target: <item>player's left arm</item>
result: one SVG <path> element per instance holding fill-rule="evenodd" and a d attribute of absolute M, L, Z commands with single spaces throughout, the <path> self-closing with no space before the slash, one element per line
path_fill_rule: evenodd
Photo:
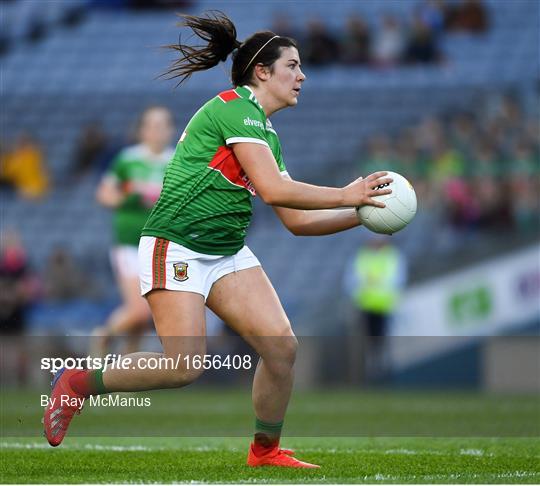
<path fill-rule="evenodd" d="M 292 233 L 297 236 L 317 236 L 333 234 L 358 226 L 361 224 L 357 217 L 355 208 L 347 209 L 302 210 L 273 206 L 274 210 L 284 225 Z"/>
<path fill-rule="evenodd" d="M 292 209 L 279 206 L 273 206 L 274 210 L 281 221 L 290 232 L 297 236 L 317 236 L 333 234 L 361 225 L 354 208 L 336 209 L 310 210 Z M 291 179 L 287 174 L 282 176 Z"/>

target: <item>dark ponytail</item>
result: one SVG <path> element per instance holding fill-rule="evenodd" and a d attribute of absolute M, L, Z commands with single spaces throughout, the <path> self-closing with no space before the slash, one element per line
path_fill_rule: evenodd
<path fill-rule="evenodd" d="M 219 11 L 208 11 L 205 18 L 188 15 L 179 15 L 184 20 L 178 25 L 189 27 L 201 39 L 207 42 L 207 46 L 190 46 L 179 43 L 175 45 L 165 46 L 181 53 L 181 57 L 173 63 L 169 70 L 163 74 L 167 79 L 180 78 L 178 85 L 190 77 L 194 72 L 206 70 L 215 66 L 221 61 L 225 61 L 231 52 L 242 44 L 236 38 L 237 33 L 234 24 L 226 15 Z"/>
<path fill-rule="evenodd" d="M 296 42 L 291 38 L 279 36 L 270 31 L 262 31 L 254 34 L 241 44 L 236 38 L 237 32 L 233 23 L 224 13 L 214 10 L 206 13 L 206 17 L 197 17 L 189 15 L 179 15 L 184 20 L 179 25 L 190 27 L 196 36 L 207 42 L 206 46 L 191 46 L 180 44 L 165 46 L 181 53 L 181 57 L 173 63 L 169 70 L 163 74 L 167 79 L 180 78 L 177 86 L 190 77 L 194 72 L 206 70 L 215 66 L 221 61 L 225 61 L 234 50 L 231 74 L 232 85 L 237 86 L 250 83 L 252 78 L 254 66 L 258 64 L 271 67 L 274 62 L 280 57 L 282 47 L 297 47 Z"/>

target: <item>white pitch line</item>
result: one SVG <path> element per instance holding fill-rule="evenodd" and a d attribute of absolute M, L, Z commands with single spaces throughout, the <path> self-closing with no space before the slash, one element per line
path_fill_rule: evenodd
<path fill-rule="evenodd" d="M 313 447 L 300 448 L 300 451 L 308 453 L 343 454 L 374 454 L 397 455 L 414 456 L 421 455 L 444 456 L 449 456 L 462 455 L 460 456 L 494 457 L 494 453 L 487 453 L 481 449 L 462 449 L 458 452 L 448 452 L 426 449 L 388 449 L 384 450 L 372 449 L 348 449 Z M 140 452 L 153 452 L 171 450 L 181 450 L 191 452 L 220 452 L 225 451 L 237 452 L 241 450 L 234 447 L 192 446 L 185 447 L 180 445 L 178 448 L 160 447 L 150 447 L 143 445 L 130 445 L 126 446 L 118 445 L 86 444 L 65 444 L 61 449 L 78 450 L 111 451 L 112 452 L 127 452 L 131 451 Z M 1 442 L 0 447 L 4 449 L 52 449 L 48 444 L 40 442 Z"/>
<path fill-rule="evenodd" d="M 154 447 L 149 447 L 141 445 L 132 445 L 128 446 L 93 444 L 82 444 L 80 445 L 63 445 L 60 449 L 75 450 L 89 450 L 104 451 L 123 452 L 130 451 L 141 452 L 139 451 L 148 452 L 176 450 L 172 448 Z M 51 446 L 45 443 L 38 443 L 34 442 L 30 443 L 10 442 L 0 442 L 0 448 L 5 449 L 53 449 Z M 239 449 L 227 448 L 219 447 L 199 446 L 191 447 L 187 447 L 179 447 L 178 450 L 193 452 L 221 452 L 225 450 L 230 451 L 236 451 Z"/>
<path fill-rule="evenodd" d="M 469 474 L 463 473 L 454 473 L 446 475 L 442 474 L 434 475 L 392 475 L 380 473 L 369 475 L 354 477 L 346 477 L 347 481 L 353 481 L 373 483 L 393 481 L 401 483 L 408 482 L 420 482 L 418 481 L 429 482 L 444 480 L 449 481 L 454 480 L 475 479 L 479 480 L 500 479 L 522 479 L 540 477 L 540 472 L 520 471 L 515 471 L 506 473 Z M 234 481 L 224 481 L 220 484 L 283 484 L 278 480 L 265 479 L 259 478 L 251 478 L 246 480 Z M 337 478 L 322 476 L 316 479 L 327 481 L 334 481 L 334 484 L 338 484 L 343 481 L 343 478 Z M 209 484 L 205 481 L 195 481 L 181 481 L 175 482 L 172 484 Z"/>
<path fill-rule="evenodd" d="M 302 452 L 328 453 L 337 454 L 374 454 L 397 455 L 424 455 L 447 456 L 465 455 L 466 456 L 479 456 L 494 457 L 494 453 L 486 453 L 485 451 L 478 449 L 462 449 L 459 451 L 442 451 L 427 449 L 408 449 L 404 448 L 388 449 L 384 450 L 380 449 L 360 449 L 318 448 L 301 448 Z"/>
<path fill-rule="evenodd" d="M 392 475 L 381 473 L 355 477 L 346 477 L 347 481 L 360 481 L 372 483 L 377 482 L 395 481 L 400 483 L 409 482 L 432 482 L 441 480 L 446 481 L 470 479 L 486 480 L 487 479 L 503 479 L 518 478 L 522 479 L 527 478 L 540 477 L 540 472 L 528 471 L 516 471 L 505 473 L 487 473 L 483 474 L 475 473 L 451 473 L 446 475 L 442 474 L 430 475 Z M 331 481 L 335 480 L 336 484 L 343 480 L 344 478 L 325 477 L 325 479 Z"/>
<path fill-rule="evenodd" d="M 460 455 L 473 456 L 486 456 L 485 451 L 484 451 L 480 449 L 460 449 Z M 489 455 L 487 456 L 491 455 L 493 454 L 487 454 Z"/>
<path fill-rule="evenodd" d="M 460 456 L 495 457 L 496 455 L 492 453 L 487 453 L 480 449 L 462 449 L 458 452 L 449 451 L 449 452 L 425 449 L 420 449 L 416 450 L 403 448 L 382 450 L 374 449 L 350 449 L 328 448 L 306 448 L 300 448 L 301 452 L 306 453 L 347 454 L 373 454 L 396 455 L 409 455 Z M 142 445 L 130 445 L 124 446 L 120 445 L 102 444 L 66 444 L 60 448 L 66 450 L 87 450 L 121 452 L 151 452 L 177 450 L 192 452 L 221 452 L 225 451 L 236 452 L 241 452 L 240 448 L 222 446 L 218 447 L 212 446 L 184 446 L 180 445 L 177 447 L 150 447 Z M 5 449 L 41 449 L 46 450 L 53 448 L 46 443 L 40 442 L 9 442 L 5 441 L 0 443 L 0 448 Z M 535 455 L 530 457 L 537 459 L 540 457 Z"/>

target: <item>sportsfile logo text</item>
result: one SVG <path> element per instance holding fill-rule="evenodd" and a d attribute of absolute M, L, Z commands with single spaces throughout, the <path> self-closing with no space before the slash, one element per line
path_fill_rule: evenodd
<path fill-rule="evenodd" d="M 124 370 L 135 369 L 174 369 L 178 367 L 181 358 L 181 354 L 175 359 L 171 357 L 150 357 L 138 358 L 135 362 L 132 358 L 114 354 L 108 354 L 104 357 L 90 357 L 92 356 L 81 357 L 55 358 L 45 357 L 41 359 L 41 369 L 50 371 L 53 375 L 59 370 L 63 368 L 70 369 L 85 369 L 94 370 L 101 369 L 105 371 L 108 369 L 120 369 Z"/>

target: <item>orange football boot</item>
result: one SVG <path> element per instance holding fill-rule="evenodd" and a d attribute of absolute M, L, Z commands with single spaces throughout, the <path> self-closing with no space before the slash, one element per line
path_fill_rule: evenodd
<path fill-rule="evenodd" d="M 61 443 L 67 431 L 69 425 L 74 415 L 79 413 L 83 406 L 85 398 L 74 391 L 69 384 L 69 377 L 81 370 L 75 369 L 68 369 L 62 368 L 56 374 L 51 384 L 52 388 L 49 402 L 44 412 L 43 422 L 44 426 L 44 434 L 51 446 L 56 447 Z"/>
<path fill-rule="evenodd" d="M 253 450 L 253 443 L 250 447 L 247 460 L 247 465 L 251 467 L 270 466 L 296 468 L 320 468 L 320 466 L 301 461 L 293 457 L 294 452 L 290 450 L 276 447 L 263 456 L 256 456 Z"/>

